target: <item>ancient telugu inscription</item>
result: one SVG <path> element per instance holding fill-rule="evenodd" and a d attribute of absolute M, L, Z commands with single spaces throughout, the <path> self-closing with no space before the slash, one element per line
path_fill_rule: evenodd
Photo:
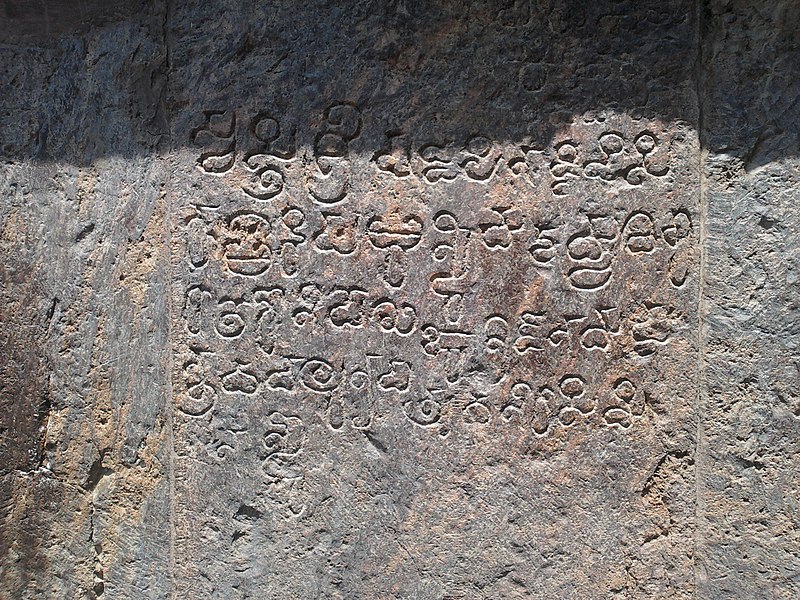
<path fill-rule="evenodd" d="M 619 3 L 503 2 L 454 3 L 276 3 L 230 12 L 205 2 L 187 13 L 186 44 L 171 49 L 172 130 L 177 141 L 171 154 L 173 407 L 176 559 L 185 568 L 179 592 L 188 597 L 315 597 L 466 598 L 658 596 L 692 569 L 686 541 L 693 517 L 673 508 L 694 493 L 691 462 L 695 433 L 699 220 L 697 127 L 681 120 L 694 116 L 694 11 L 682 3 L 651 3 L 629 12 Z M 666 477 L 659 462 L 666 453 L 683 466 L 679 480 Z"/>
<path fill-rule="evenodd" d="M 490 435 L 522 440 L 528 452 L 555 451 L 569 441 L 573 430 L 648 428 L 667 402 L 655 365 L 688 345 L 687 299 L 695 274 L 696 207 L 692 197 L 674 192 L 688 168 L 677 158 L 688 141 L 685 130 L 613 115 L 580 119 L 544 147 L 529 140 L 499 143 L 477 133 L 462 140 L 420 140 L 395 129 L 386 133 L 384 147 L 377 152 L 355 152 L 354 145 L 371 121 L 356 104 L 334 101 L 306 124 L 290 124 L 269 110 L 224 109 L 203 111 L 189 137 L 198 149 L 188 170 L 203 192 L 184 201 L 177 230 L 182 285 L 176 297 L 182 311 L 176 401 L 184 453 L 202 462 L 255 462 L 268 495 L 288 517 L 303 514 L 306 476 L 314 461 L 305 447 L 309 436 L 375 435 L 386 428 L 447 443 L 448 438 Z"/>

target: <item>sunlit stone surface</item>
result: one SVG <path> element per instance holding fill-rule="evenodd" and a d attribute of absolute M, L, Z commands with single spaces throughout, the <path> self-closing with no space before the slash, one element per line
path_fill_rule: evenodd
<path fill-rule="evenodd" d="M 798 8 L 788 1 L 760 8 L 724 1 L 230 3 L 52 3 L 48 10 L 8 1 L 0 31 L 0 167 L 2 280 L 0 391 L 0 595 L 24 598 L 792 598 L 798 595 L 796 450 L 800 410 L 797 357 L 800 256 L 798 237 Z"/>

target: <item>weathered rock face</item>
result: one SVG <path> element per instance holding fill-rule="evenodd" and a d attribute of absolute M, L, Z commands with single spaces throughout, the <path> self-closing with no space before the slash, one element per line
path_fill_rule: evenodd
<path fill-rule="evenodd" d="M 700 436 L 697 450 L 698 478 L 698 563 L 703 585 L 721 597 L 756 597 L 789 598 L 798 596 L 800 563 L 798 552 L 798 442 L 800 438 L 800 286 L 800 119 L 800 8 L 797 4 L 732 2 L 709 6 L 704 18 L 709 30 L 703 48 L 705 71 L 702 90 L 704 147 L 703 174 L 706 232 L 703 250 L 706 256 L 701 304 L 706 315 L 703 347 L 703 388 Z"/>
<path fill-rule="evenodd" d="M 0 109 L 2 291 L 0 388 L 0 595 L 15 598 L 707 598 L 797 597 L 798 396 L 798 89 L 800 10 L 789 1 L 758 7 L 742 1 L 384 3 L 204 3 L 54 3 L 46 14 L 12 0 L 4 8 Z"/>

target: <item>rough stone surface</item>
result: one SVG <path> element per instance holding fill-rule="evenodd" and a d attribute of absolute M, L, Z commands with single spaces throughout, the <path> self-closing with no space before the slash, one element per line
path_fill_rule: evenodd
<path fill-rule="evenodd" d="M 800 418 L 800 210 L 800 8 L 792 1 L 703 0 L 444 2 L 53 2 L 46 5 L 8 0 L 0 8 L 0 410 L 0 598 L 796 598 L 799 594 L 797 449 Z"/>
<path fill-rule="evenodd" d="M 706 266 L 701 301 L 705 317 L 703 335 L 703 388 L 698 459 L 698 585 L 713 597 L 792 598 L 800 595 L 800 488 L 797 459 L 800 424 L 800 158 L 800 9 L 796 3 L 755 3 L 739 1 L 711 4 L 704 15 L 707 29 L 703 51 L 705 70 L 702 92 L 703 174 L 706 232 L 704 248 Z"/>

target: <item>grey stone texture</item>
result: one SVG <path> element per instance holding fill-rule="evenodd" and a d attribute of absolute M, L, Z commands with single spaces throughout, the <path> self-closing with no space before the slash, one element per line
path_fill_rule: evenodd
<path fill-rule="evenodd" d="M 790 0 L 658 0 L 418 2 L 66 1 L 39 3 L 5 0 L 0 12 L 0 598 L 213 599 L 797 598 L 800 593 L 799 494 L 796 460 L 800 414 L 800 6 Z"/>

